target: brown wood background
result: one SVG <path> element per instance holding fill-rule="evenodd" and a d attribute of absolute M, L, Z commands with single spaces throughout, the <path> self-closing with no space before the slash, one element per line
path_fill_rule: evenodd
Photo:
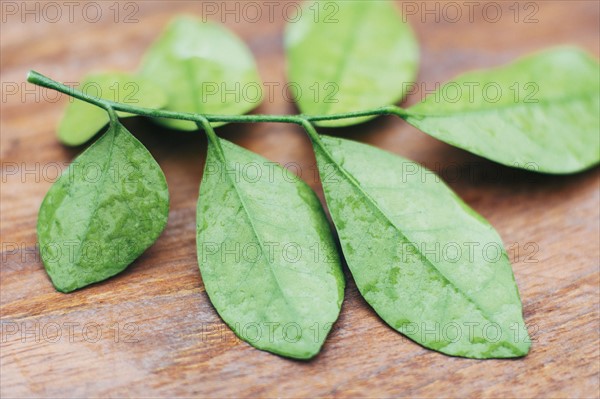
<path fill-rule="evenodd" d="M 343 311 L 320 355 L 310 362 L 291 361 L 255 349 L 236 339 L 220 320 L 206 297 L 195 255 L 195 204 L 207 146 L 202 134 L 171 132 L 139 119 L 125 123 L 143 141 L 165 171 L 172 198 L 168 227 L 153 247 L 119 276 L 68 295 L 55 292 L 37 256 L 35 227 L 38 207 L 56 175 L 83 148 L 66 148 L 57 141 L 54 131 L 66 101 L 52 102 L 53 94 L 23 83 L 28 69 L 35 69 L 60 81 L 76 81 L 89 71 L 113 68 L 134 71 L 143 52 L 173 15 L 180 12 L 203 13 L 199 1 L 117 3 L 120 14 L 116 19 L 114 1 L 94 3 L 104 14 L 95 24 L 82 19 L 83 3 L 77 2 L 72 23 L 66 7 L 58 1 L 63 14 L 55 24 L 56 13 L 43 3 L 3 1 L 1 31 L 1 143 L 2 175 L 1 198 L 1 397 L 145 396 L 260 397 L 599 397 L 599 168 L 571 176 L 538 175 L 502 167 L 430 138 L 396 118 L 388 117 L 333 133 L 373 144 L 417 161 L 441 173 L 458 194 L 497 228 L 510 252 L 524 307 L 524 315 L 535 343 L 525 359 L 479 361 L 445 356 L 425 349 L 394 332 L 381 321 L 359 295 L 349 274 Z M 488 9 L 488 21 L 481 16 L 485 3 L 478 3 L 471 23 L 465 2 L 457 2 L 464 13 L 459 22 L 450 22 L 454 15 L 444 2 L 437 3 L 439 22 L 422 8 L 435 9 L 437 2 L 411 2 L 421 10 L 409 18 L 421 45 L 422 57 L 419 80 L 431 87 L 469 69 L 499 65 L 529 52 L 557 44 L 575 44 L 599 55 L 599 1 L 564 1 L 517 3 L 520 13 L 515 21 L 514 2 L 502 2 L 502 18 L 493 24 L 494 10 Z M 301 164 L 305 178 L 322 198 L 322 189 L 310 170 L 315 163 L 308 140 L 298 128 L 277 123 L 223 127 L 218 134 L 277 162 Z M 265 15 L 257 23 L 221 13 L 227 26 L 239 34 L 255 54 L 263 81 L 285 83 L 285 65 L 282 40 L 284 2 L 277 2 L 272 23 L 263 2 L 258 2 Z M 284 100 L 280 90 L 257 110 L 262 113 L 295 113 L 294 105 Z M 24 13 L 23 7 L 40 10 L 40 18 Z M 236 2 L 213 2 L 219 7 L 235 7 Z M 409 97 L 408 104 L 420 100 L 422 92 Z M 125 23 L 125 17 L 132 12 L 136 23 Z M 523 22 L 532 11 L 537 22 Z M 20 8 L 14 15 L 7 3 Z"/>

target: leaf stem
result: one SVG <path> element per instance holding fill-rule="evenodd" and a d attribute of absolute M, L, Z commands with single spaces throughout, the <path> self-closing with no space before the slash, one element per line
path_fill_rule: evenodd
<path fill-rule="evenodd" d="M 204 131 L 207 137 L 209 142 L 209 146 L 214 146 L 216 152 L 218 157 L 220 158 L 221 162 L 226 163 L 224 152 L 222 148 L 221 143 L 213 128 L 208 120 L 204 116 L 199 116 L 196 123 L 199 128 Z"/>
<path fill-rule="evenodd" d="M 109 116 L 110 125 L 113 126 L 119 121 L 118 116 L 115 111 L 111 106 L 108 106 L 105 108 Z"/>
<path fill-rule="evenodd" d="M 302 127 L 306 132 L 313 143 L 314 145 L 318 145 L 321 146 L 321 143 L 320 138 L 318 133 L 311 122 L 310 120 L 304 119 L 300 124 Z"/>
<path fill-rule="evenodd" d="M 106 101 L 92 96 L 53 80 L 35 71 L 29 70 L 27 77 L 27 81 L 42 87 L 49 88 L 95 105 L 104 109 L 107 110 Z"/>
<path fill-rule="evenodd" d="M 92 96 L 53 80 L 31 69 L 28 74 L 27 81 L 36 85 L 52 89 L 78 99 L 95 105 L 104 109 L 108 112 L 121 111 L 147 117 L 185 120 L 196 122 L 206 132 L 204 122 L 246 123 L 268 122 L 281 123 L 290 123 L 300 125 L 306 128 L 306 122 L 312 122 L 345 119 L 368 116 L 389 115 L 396 115 L 403 118 L 409 113 L 404 109 L 393 105 L 366 110 L 328 115 L 266 115 L 262 114 L 248 115 L 205 115 L 139 107 L 103 99 Z"/>
<path fill-rule="evenodd" d="M 215 132 L 210 123 L 206 118 L 202 117 L 200 117 L 196 122 L 199 128 L 204 131 L 207 136 L 208 140 L 218 148 L 220 148 L 220 144 L 219 139 Z"/>

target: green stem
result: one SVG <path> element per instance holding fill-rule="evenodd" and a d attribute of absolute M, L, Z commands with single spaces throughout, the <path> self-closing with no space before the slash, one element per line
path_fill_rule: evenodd
<path fill-rule="evenodd" d="M 78 90 L 55 81 L 35 71 L 30 71 L 27 78 L 28 82 L 44 87 L 49 88 L 105 109 L 110 113 L 110 110 L 125 112 L 147 117 L 176 119 L 192 121 L 203 126 L 204 121 L 212 122 L 239 123 L 273 122 L 284 123 L 291 123 L 303 126 L 309 126 L 304 122 L 312 122 L 345 119 L 368 116 L 391 115 L 396 115 L 403 118 L 407 115 L 407 111 L 399 107 L 392 105 L 368 110 L 327 115 L 208 115 L 153 109 L 124 104 L 91 96 Z"/>
<path fill-rule="evenodd" d="M 300 124 L 304 129 L 315 146 L 316 145 L 322 147 L 320 137 L 318 133 L 311 122 L 307 120 L 303 120 L 301 124 Z"/>
<path fill-rule="evenodd" d="M 214 145 L 218 150 L 221 150 L 220 142 L 219 139 L 210 123 L 206 118 L 202 117 L 201 116 L 197 122 L 198 127 L 205 132 L 210 143 Z"/>
<path fill-rule="evenodd" d="M 113 126 L 119 121 L 118 116 L 115 111 L 111 106 L 108 106 L 105 108 L 109 116 L 110 125 Z"/>

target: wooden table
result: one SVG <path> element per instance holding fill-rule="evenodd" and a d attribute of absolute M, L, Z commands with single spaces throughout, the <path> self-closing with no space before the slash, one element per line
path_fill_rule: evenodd
<path fill-rule="evenodd" d="M 149 149 L 166 173 L 172 200 L 168 226 L 155 245 L 118 277 L 67 295 L 55 292 L 37 255 L 35 229 L 38 207 L 56 175 L 82 148 L 65 148 L 54 135 L 66 98 L 53 103 L 54 94 L 23 83 L 28 69 L 35 69 L 61 81 L 78 81 L 87 71 L 113 68 L 134 71 L 143 52 L 174 13 L 185 12 L 201 15 L 204 5 L 195 2 L 79 3 L 70 19 L 68 6 L 58 1 L 62 14 L 58 20 L 49 3 L 38 3 L 40 17 L 6 8 L 7 4 L 34 9 L 37 3 L 3 2 L 2 6 L 1 221 L 2 262 L 0 300 L 2 308 L 1 397 L 149 396 L 256 397 L 503 397 L 599 397 L 599 168 L 571 176 L 540 175 L 505 168 L 430 138 L 397 118 L 385 117 L 357 127 L 330 131 L 413 159 L 439 172 L 459 195 L 498 229 L 511 256 L 524 307 L 524 316 L 534 340 L 530 354 L 524 359 L 479 361 L 445 356 L 425 349 L 389 329 L 362 299 L 346 269 L 348 284 L 342 312 L 320 356 L 309 362 L 292 361 L 257 350 L 238 340 L 222 323 L 207 298 L 198 269 L 195 250 L 195 206 L 207 144 L 201 133 L 170 132 L 138 118 L 125 123 Z M 495 22 L 495 5 L 475 3 L 471 22 L 468 5 L 460 1 L 461 20 L 445 3 L 404 2 L 411 23 L 421 44 L 422 60 L 419 79 L 428 89 L 468 69 L 498 65 L 530 52 L 556 44 L 574 43 L 598 55 L 600 6 L 597 0 L 520 3 L 501 2 L 502 16 Z M 276 3 L 272 23 L 265 2 L 258 2 L 264 16 L 257 22 L 250 21 L 254 14 L 224 15 L 224 6 L 234 10 L 235 2 L 212 2 L 223 9 L 209 19 L 226 18 L 225 24 L 241 36 L 256 56 L 263 81 L 285 84 L 285 66 L 282 41 L 282 3 Z M 315 163 L 307 138 L 297 127 L 279 124 L 227 125 L 218 134 L 279 163 L 296 162 L 307 172 Z M 298 111 L 278 92 L 256 110 L 262 113 L 293 113 Z M 320 183 L 306 175 L 308 182 L 323 199 Z M 437 3 L 439 23 L 423 7 L 434 10 Z M 422 98 L 423 90 L 407 99 L 410 104 Z M 100 8 L 103 16 L 95 23 L 94 9 Z"/>

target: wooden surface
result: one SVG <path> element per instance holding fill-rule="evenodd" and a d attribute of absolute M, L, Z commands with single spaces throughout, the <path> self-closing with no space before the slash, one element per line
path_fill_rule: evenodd
<path fill-rule="evenodd" d="M 1 144 L 2 172 L 1 201 L 1 397 L 137 396 L 266 397 L 599 397 L 599 168 L 571 176 L 544 176 L 502 167 L 437 141 L 391 116 L 344 130 L 327 131 L 372 144 L 417 161 L 440 172 L 453 189 L 497 228 L 509 251 L 524 307 L 524 316 L 534 340 L 530 354 L 525 359 L 479 361 L 445 356 L 423 348 L 389 329 L 361 298 L 349 274 L 342 313 L 320 355 L 310 362 L 291 361 L 255 349 L 236 339 L 218 318 L 205 293 L 197 265 L 195 249 L 195 204 L 207 145 L 201 134 L 166 131 L 144 120 L 127 121 L 127 126 L 142 140 L 164 169 L 171 192 L 171 208 L 168 226 L 155 245 L 123 273 L 109 280 L 68 295 L 55 292 L 37 256 L 35 229 L 38 207 L 56 175 L 56 166 L 62 168 L 83 148 L 71 149 L 60 145 L 55 136 L 55 127 L 63 111 L 65 99 L 52 104 L 30 85 L 20 86 L 31 67 L 61 81 L 78 81 L 87 71 L 112 68 L 134 71 L 144 50 L 174 14 L 184 11 L 200 15 L 203 6 L 193 2 L 149 2 L 138 2 L 137 23 L 115 23 L 110 2 L 98 2 L 106 16 L 96 23 L 85 22 L 76 8 L 74 23 L 69 22 L 67 8 L 57 23 L 3 14 L 1 29 L 1 75 L 2 81 Z M 459 23 L 419 12 L 408 18 L 416 32 L 423 52 L 419 80 L 431 87 L 471 68 L 497 65 L 550 45 L 572 43 L 599 55 L 599 2 L 593 1 L 538 1 L 537 22 L 524 24 L 522 20 L 535 9 L 522 9 L 517 23 L 509 2 L 503 3 L 503 16 L 496 24 L 485 20 L 477 7 L 470 23 L 466 5 Z M 280 163 L 295 162 L 301 165 L 304 177 L 322 199 L 322 189 L 311 173 L 315 163 L 307 137 L 295 126 L 261 124 L 220 128 L 220 135 Z M 263 18 L 255 23 L 227 15 L 225 23 L 245 40 L 257 58 L 263 81 L 285 83 L 281 7 L 276 10 L 271 24 L 265 5 Z M 297 110 L 277 90 L 273 98 L 260 106 L 258 113 L 293 113 Z M 421 99 L 422 91 L 408 98 L 410 104 Z M 132 10 L 121 8 L 121 21 Z"/>

